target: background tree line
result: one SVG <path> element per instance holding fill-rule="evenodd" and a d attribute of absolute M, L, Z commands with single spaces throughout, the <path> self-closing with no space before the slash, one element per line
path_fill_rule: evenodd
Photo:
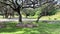
<path fill-rule="evenodd" d="M 40 18 L 43 16 L 47 16 L 47 15 L 49 16 L 55 14 L 55 10 L 56 9 L 55 6 L 57 4 L 57 1 L 54 1 L 54 0 L 15 0 L 15 1 L 14 0 L 0 0 L 0 4 L 1 4 L 0 7 L 3 7 L 3 9 L 5 14 L 4 14 L 6 18 L 8 18 L 8 15 L 12 15 L 14 17 L 14 13 L 17 12 L 18 15 L 19 15 L 19 22 L 21 22 L 22 23 L 22 16 L 21 16 L 21 12 L 22 14 L 26 15 L 26 18 L 27 18 L 27 16 L 33 16 L 36 15 L 37 12 L 38 17 L 36 22 L 38 22 Z M 10 8 L 12 11 L 10 11 Z M 30 8 L 29 10 L 28 8 Z M 1 5 L 3 5 L 1 6 Z M 39 8 L 38 7 L 39 7 Z M 2 8 L 1 8 L 2 9 Z M 5 9 L 4 9 L 5 8 Z M 33 8 L 33 9 L 32 8 Z M 9 11 L 8 11 L 9 10 Z M 9 12 L 9 13 L 8 13 Z M 11 12 L 11 13 L 10 12 Z M 9 13 L 10 13 L 10 14 Z"/>

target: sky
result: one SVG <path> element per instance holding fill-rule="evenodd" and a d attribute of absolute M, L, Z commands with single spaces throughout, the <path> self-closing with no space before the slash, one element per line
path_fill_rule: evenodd
<path fill-rule="evenodd" d="M 57 4 L 60 4 L 60 0 L 54 0 L 58 2 Z"/>
<path fill-rule="evenodd" d="M 19 5 L 20 4 L 23 2 L 20 0 L 17 1 Z M 58 2 L 57 4 L 60 4 L 60 0 L 54 0 Z M 15 0 L 14 1 L 15 3 Z M 25 0 L 23 0 L 23 1 L 24 1 Z"/>

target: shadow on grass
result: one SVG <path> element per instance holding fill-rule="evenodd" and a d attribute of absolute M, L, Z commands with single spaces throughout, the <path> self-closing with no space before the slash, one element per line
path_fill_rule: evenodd
<path fill-rule="evenodd" d="M 59 25 L 60 27 L 60 24 L 52 24 L 42 23 L 38 23 L 39 26 L 34 28 L 18 28 L 14 25 L 18 24 L 15 22 L 8 22 L 4 24 L 7 26 L 4 28 L 0 28 L 0 33 L 5 32 L 3 33 L 9 32 L 7 33 L 12 33 L 13 34 L 14 31 L 14 33 L 19 34 L 53 34 L 50 32 L 54 32 L 56 29 L 60 29 Z M 24 31 L 25 32 L 21 33 L 20 32 Z M 17 32 L 19 32 L 19 33 L 15 33 Z"/>
<path fill-rule="evenodd" d="M 3 28 L 0 28 L 0 33 L 4 32 L 4 33 L 8 32 L 9 33 L 18 32 L 21 31 L 19 32 L 24 31 L 25 31 L 24 34 L 31 31 L 36 31 L 32 29 L 34 28 L 24 28 L 16 27 L 16 24 L 18 23 L 14 22 L 8 22 L 3 24 L 7 27 Z"/>
<path fill-rule="evenodd" d="M 4 28 L 0 28 L 0 32 L 15 32 L 23 29 L 21 28 L 17 28 L 15 25 L 18 23 L 13 23 L 7 22 L 9 23 L 4 23 L 6 27 Z"/>

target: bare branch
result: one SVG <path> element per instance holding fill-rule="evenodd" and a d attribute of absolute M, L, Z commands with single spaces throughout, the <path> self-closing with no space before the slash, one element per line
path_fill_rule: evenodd
<path fill-rule="evenodd" d="M 15 4 L 13 1 L 13 0 L 12 1 L 8 0 L 10 3 Z"/>
<path fill-rule="evenodd" d="M 11 5 L 6 3 L 0 1 L 0 3 L 7 5 Z"/>
<path fill-rule="evenodd" d="M 13 6 L 16 8 L 14 1 L 12 0 Z"/>
<path fill-rule="evenodd" d="M 12 1 L 8 0 L 10 3 L 14 3 Z"/>
<path fill-rule="evenodd" d="M 14 8 L 10 5 L 12 4 L 8 4 L 0 1 L 0 3 L 10 6 L 14 11 Z"/>

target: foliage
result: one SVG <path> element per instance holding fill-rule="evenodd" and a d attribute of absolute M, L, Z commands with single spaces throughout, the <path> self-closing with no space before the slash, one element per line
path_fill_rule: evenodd
<path fill-rule="evenodd" d="M 49 15 L 52 16 L 50 15 L 55 15 L 57 11 L 57 9 L 55 9 L 55 6 L 53 9 L 49 11 Z"/>
<path fill-rule="evenodd" d="M 30 16 L 34 16 L 36 12 L 35 9 L 26 9 L 26 8 L 22 10 L 23 12 L 24 13 L 26 14 L 24 15 Z"/>

